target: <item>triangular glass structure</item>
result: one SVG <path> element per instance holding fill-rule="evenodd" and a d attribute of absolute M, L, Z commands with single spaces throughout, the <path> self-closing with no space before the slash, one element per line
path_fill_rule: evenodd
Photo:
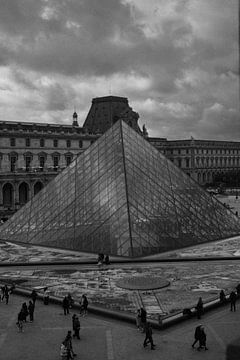
<path fill-rule="evenodd" d="M 122 121 L 118 122 L 84 152 L 22 208 L 7 221 L 0 229 L 0 238 L 4 240 L 21 242 L 98 253 L 100 252 L 123 256 L 140 256 L 167 251 L 200 243 L 221 239 L 240 234 L 240 221 L 233 213 L 199 187 L 194 181 L 160 153 L 140 135 Z"/>

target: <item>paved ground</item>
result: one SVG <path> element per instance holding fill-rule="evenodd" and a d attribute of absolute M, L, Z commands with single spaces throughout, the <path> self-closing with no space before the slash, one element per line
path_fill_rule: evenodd
<path fill-rule="evenodd" d="M 154 360 L 160 359 L 167 360 L 188 360 L 204 358 L 206 360 L 225 360 L 226 345 L 240 336 L 240 302 L 236 312 L 230 312 L 228 306 L 206 314 L 201 321 L 206 327 L 207 339 L 209 350 L 199 352 L 191 348 L 194 329 L 198 322 L 195 318 L 162 331 L 154 331 L 154 341 L 157 346 L 155 351 L 151 351 L 150 348 L 143 349 L 143 334 L 139 333 L 134 326 L 114 320 L 94 316 L 90 314 L 86 317 L 81 319 L 81 340 L 72 340 L 75 351 L 78 355 L 76 359 L 93 360 L 118 360 L 122 359 L 133 360 L 149 359 Z M 71 329 L 71 315 L 63 316 L 61 307 L 51 304 L 46 306 L 40 301 L 36 301 L 35 322 L 24 325 L 24 333 L 18 333 L 15 323 L 18 311 L 22 303 L 29 300 L 20 296 L 12 295 L 9 304 L 0 303 L 0 359 L 7 360 L 54 360 L 60 359 L 59 352 L 60 344 L 68 330 Z"/>

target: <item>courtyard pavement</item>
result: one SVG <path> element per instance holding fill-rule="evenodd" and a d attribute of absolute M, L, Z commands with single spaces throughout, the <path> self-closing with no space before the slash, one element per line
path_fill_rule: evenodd
<path fill-rule="evenodd" d="M 226 360 L 226 346 L 240 337 L 240 304 L 238 300 L 236 312 L 231 312 L 228 305 L 205 314 L 200 321 L 206 327 L 208 351 L 197 351 L 191 347 L 195 327 L 199 324 L 199 320 L 191 319 L 164 330 L 154 330 L 153 338 L 157 348 L 154 352 L 148 347 L 144 349 L 142 345 L 145 336 L 138 331 L 134 325 L 112 319 L 95 316 L 91 314 L 81 319 L 81 340 L 73 340 L 74 351 L 78 354 L 76 359 L 93 360 L 118 360 L 122 359 L 133 360 L 154 359 L 171 360 L 186 360 L 199 359 L 212 360 Z M 24 324 L 24 333 L 18 333 L 16 326 L 17 314 L 23 302 L 30 300 L 14 294 L 10 296 L 9 304 L 0 303 L 0 314 L 1 318 L 0 329 L 0 360 L 54 360 L 60 359 L 59 351 L 60 345 L 68 330 L 71 330 L 71 315 L 64 316 L 61 306 L 52 304 L 44 305 L 40 299 L 36 301 L 35 322 Z"/>

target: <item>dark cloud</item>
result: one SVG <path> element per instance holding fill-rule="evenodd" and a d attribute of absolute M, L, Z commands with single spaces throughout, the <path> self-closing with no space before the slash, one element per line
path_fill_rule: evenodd
<path fill-rule="evenodd" d="M 23 118 L 38 119 L 45 121 L 67 121 L 68 114 L 77 103 L 82 116 L 88 112 L 92 97 L 104 96 L 111 86 L 116 95 L 126 96 L 140 114 L 140 122 L 145 123 L 155 135 L 179 138 L 193 135 L 204 137 L 210 135 L 229 139 L 239 133 L 236 120 L 238 101 L 238 56 L 236 56 L 237 42 L 237 0 L 210 0 L 148 0 L 67 0 L 0 0 L 0 70 L 3 74 L 0 80 L 0 89 L 6 89 L 0 105 L 0 114 L 6 114 L 14 119 L 22 111 Z M 218 118 L 223 119 L 217 128 Z"/>

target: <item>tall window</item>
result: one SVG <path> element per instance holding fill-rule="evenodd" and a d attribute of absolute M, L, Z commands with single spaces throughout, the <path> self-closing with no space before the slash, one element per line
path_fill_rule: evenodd
<path fill-rule="evenodd" d="M 58 156 L 54 156 L 53 158 L 53 162 L 54 170 L 57 170 L 59 163 L 59 157 Z"/>
<path fill-rule="evenodd" d="M 25 163 L 26 171 L 29 171 L 30 170 L 31 158 L 30 156 L 26 156 L 25 159 Z"/>
<path fill-rule="evenodd" d="M 186 166 L 188 169 L 190 164 L 189 159 L 186 159 Z"/>
<path fill-rule="evenodd" d="M 25 139 L 26 147 L 30 147 L 30 138 L 27 138 Z"/>
<path fill-rule="evenodd" d="M 39 159 L 39 163 L 41 168 L 44 168 L 45 164 L 45 157 L 44 156 L 40 156 Z"/>
<path fill-rule="evenodd" d="M 67 166 L 71 163 L 72 159 L 72 157 L 70 156 L 66 156 L 66 164 Z"/>
<path fill-rule="evenodd" d="M 44 147 L 45 145 L 45 141 L 42 137 L 40 140 L 40 147 Z"/>
<path fill-rule="evenodd" d="M 54 147 L 58 147 L 58 139 L 54 139 L 53 141 L 53 145 Z"/>
<path fill-rule="evenodd" d="M 10 164 L 11 172 L 14 172 L 16 168 L 16 164 L 17 158 L 14 156 L 13 155 L 10 159 Z"/>
<path fill-rule="evenodd" d="M 83 141 L 81 140 L 79 140 L 79 148 L 82 148 L 83 146 Z"/>
<path fill-rule="evenodd" d="M 10 138 L 10 146 L 15 146 L 16 144 L 16 139 L 14 138 Z"/>
<path fill-rule="evenodd" d="M 70 148 L 71 146 L 71 140 L 68 139 L 66 142 L 67 148 Z"/>

